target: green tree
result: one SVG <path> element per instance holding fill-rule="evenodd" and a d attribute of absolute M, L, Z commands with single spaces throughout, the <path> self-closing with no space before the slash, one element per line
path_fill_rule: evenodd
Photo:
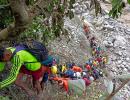
<path fill-rule="evenodd" d="M 33 26 L 31 27 L 38 29 L 35 27 L 39 27 L 37 23 L 33 22 L 32 24 L 32 21 L 36 21 L 35 19 L 38 17 L 43 17 L 41 18 L 46 19 L 45 23 L 42 23 L 44 28 L 44 31 L 47 33 L 43 35 L 47 36 L 45 35 L 47 34 L 51 34 L 53 33 L 56 37 L 60 35 L 61 33 L 65 33 L 65 30 L 63 29 L 64 21 L 64 16 L 69 16 L 71 19 L 73 16 L 73 14 L 71 10 L 73 7 L 74 2 L 75 4 L 75 0 L 0 0 L 0 18 L 2 22 L 0 36 L 0 40 L 5 40 L 13 36 L 17 36 L 21 33 L 22 33 L 27 29 L 29 25 L 33 24 Z M 52 20 L 51 21 L 51 22 L 48 21 Z M 3 28 L 2 26 L 3 24 Z"/>
<path fill-rule="evenodd" d="M 46 41 L 47 38 L 52 38 L 60 36 L 61 34 L 65 34 L 68 32 L 63 28 L 64 22 L 64 16 L 69 16 L 71 19 L 74 16 L 72 11 L 71 10 L 73 7 L 74 2 L 75 4 L 75 0 L 0 0 L 0 40 L 5 40 L 13 36 L 14 37 L 19 36 L 19 34 L 25 32 L 26 29 L 28 29 L 24 35 L 25 36 L 33 35 L 37 38 L 37 34 L 34 34 L 39 32 L 39 27 L 42 28 L 42 38 Z M 125 6 L 125 2 L 124 4 L 123 0 L 111 0 L 112 5 L 112 9 L 109 14 L 111 16 L 114 18 L 117 18 L 122 12 L 122 10 Z M 95 14 L 101 13 L 101 10 L 100 1 L 96 0 L 91 0 L 91 5 L 90 3 L 91 8 L 93 5 L 95 8 Z M 42 19 L 41 22 L 38 22 L 37 19 L 40 19 L 38 18 Z M 130 0 L 128 0 L 128 3 L 130 3 Z M 35 32 L 34 30 L 35 28 Z"/>
<path fill-rule="evenodd" d="M 109 13 L 109 17 L 110 16 L 114 18 L 118 18 L 122 13 L 122 11 L 126 4 L 125 4 L 124 0 L 110 0 L 112 7 L 112 8 Z M 101 9 L 100 1 L 98 0 L 91 0 L 91 2 L 90 7 L 94 6 L 95 10 L 95 14 L 98 15 L 99 12 L 100 14 L 102 10 Z M 130 4 L 130 0 L 127 0 L 128 4 Z M 107 2 L 105 0 L 101 0 L 105 3 Z"/>

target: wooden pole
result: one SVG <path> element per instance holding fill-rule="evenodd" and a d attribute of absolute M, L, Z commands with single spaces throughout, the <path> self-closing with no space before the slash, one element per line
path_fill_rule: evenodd
<path fill-rule="evenodd" d="M 115 91 L 114 91 L 104 100 L 111 100 L 114 95 L 118 92 L 119 92 L 119 90 L 127 84 L 130 80 L 130 79 L 125 80 Z"/>

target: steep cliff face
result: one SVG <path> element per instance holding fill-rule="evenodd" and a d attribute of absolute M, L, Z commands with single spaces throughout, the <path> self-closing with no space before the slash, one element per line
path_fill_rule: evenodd
<path fill-rule="evenodd" d="M 75 18 L 71 20 L 67 18 L 65 18 L 65 27 L 68 31 L 69 32 L 67 36 L 62 36 L 59 38 L 55 40 L 51 43 L 51 45 L 53 52 L 59 55 L 60 56 L 61 54 L 61 58 L 60 58 L 62 63 L 65 62 L 75 62 L 77 64 L 85 64 L 85 60 L 86 62 L 87 58 L 90 58 L 90 48 L 89 41 L 88 41 L 86 36 L 81 25 L 79 25 Z"/>

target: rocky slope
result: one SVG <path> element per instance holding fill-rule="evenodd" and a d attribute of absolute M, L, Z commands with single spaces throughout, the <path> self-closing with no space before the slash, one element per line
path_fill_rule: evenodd
<path fill-rule="evenodd" d="M 105 8 L 103 8 L 103 14 L 96 17 L 92 8 L 90 11 L 89 6 L 89 1 L 91 0 L 76 0 L 73 11 L 75 12 L 75 16 L 74 19 L 71 20 L 67 18 L 65 18 L 65 28 L 68 30 L 69 34 L 65 36 L 61 36 L 61 38 L 58 38 L 52 42 L 49 46 L 52 50 L 54 54 L 58 55 L 60 59 L 60 63 L 69 62 L 74 62 L 81 65 L 85 64 L 86 60 L 91 57 L 89 43 L 83 30 L 82 21 L 80 21 L 82 17 L 84 17 L 90 29 L 91 34 L 93 34 L 98 38 L 100 46 L 104 49 L 106 50 L 106 51 L 109 55 L 109 61 L 107 65 L 107 67 L 111 75 L 117 75 L 125 73 L 128 73 L 130 70 L 130 42 L 130 31 L 129 27 L 125 25 L 125 23 L 118 21 L 109 17 L 106 12 L 107 12 Z M 129 100 L 130 94 L 130 84 L 128 84 L 115 96 L 114 100 Z M 50 91 L 48 89 L 48 97 L 51 96 L 49 95 Z M 23 93 L 23 95 L 23 99 L 26 100 L 26 95 L 25 98 Z M 56 91 L 55 93 L 54 90 L 52 91 L 55 96 L 56 93 Z M 121 82 L 117 80 L 116 82 L 119 84 Z M 87 100 L 94 100 L 91 98 L 91 97 Z M 22 90 L 18 89 L 18 93 L 19 92 Z M 11 92 L 7 94 L 9 95 L 12 93 Z M 14 89 L 16 90 L 16 86 Z M 93 99 L 95 100 L 99 100 L 97 99 Z M 15 94 L 18 95 L 20 94 Z"/>
<path fill-rule="evenodd" d="M 109 55 L 109 61 L 107 66 L 109 71 L 111 75 L 117 75 L 125 73 L 129 73 L 130 69 L 130 42 L 130 30 L 128 26 L 126 26 L 130 24 L 129 23 L 125 24 L 125 19 L 128 19 L 125 17 L 122 23 L 119 18 L 118 20 L 110 18 L 107 13 L 109 11 L 105 11 L 108 9 L 103 9 L 103 14 L 96 17 L 94 14 L 94 10 L 88 10 L 89 8 L 89 1 L 87 0 L 77 0 L 74 6 L 73 12 L 74 10 L 75 14 L 75 15 L 79 17 L 80 20 L 83 15 L 86 21 L 87 21 L 91 31 L 91 34 L 93 34 L 98 37 L 99 41 L 99 45 L 100 44 L 102 48 L 106 49 L 106 50 Z M 65 18 L 65 28 L 69 30 L 69 37 L 70 41 L 66 40 L 66 38 L 61 39 L 63 40 L 53 42 L 52 45 L 55 50 L 59 50 L 56 52 L 60 52 L 63 53 L 68 56 L 71 60 L 79 64 L 81 64 L 85 63 L 86 59 L 91 56 L 90 55 L 89 52 L 90 52 L 88 40 L 87 40 L 84 32 L 83 31 L 82 25 L 80 21 L 75 18 L 71 20 Z M 128 83 L 115 97 L 115 100 L 128 100 L 128 99 L 130 96 L 130 88 Z M 127 15 L 130 13 L 128 9 L 130 7 L 127 7 L 125 11 L 127 11 Z M 117 81 L 116 81 L 118 85 L 121 82 Z M 55 43 L 55 47 L 54 45 Z"/>

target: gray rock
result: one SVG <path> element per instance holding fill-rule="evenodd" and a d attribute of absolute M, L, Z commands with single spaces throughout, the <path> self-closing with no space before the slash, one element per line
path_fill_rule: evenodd
<path fill-rule="evenodd" d="M 129 70 L 126 68 L 124 68 L 124 71 L 127 72 Z"/>
<path fill-rule="evenodd" d="M 124 69 L 124 65 L 122 63 L 120 66 L 121 69 Z"/>
<path fill-rule="evenodd" d="M 125 32 L 125 33 L 130 35 L 130 29 L 126 29 Z"/>
<path fill-rule="evenodd" d="M 122 56 L 122 51 L 115 51 L 115 55 L 116 54 L 120 56 Z"/>
<path fill-rule="evenodd" d="M 126 50 L 126 46 L 119 46 L 120 49 L 125 50 Z"/>
<path fill-rule="evenodd" d="M 114 27 L 108 24 L 109 25 L 104 25 L 104 27 L 102 28 L 109 30 L 109 31 L 113 31 L 114 29 Z"/>
<path fill-rule="evenodd" d="M 108 47 L 113 47 L 113 43 L 110 41 L 105 40 L 104 42 L 103 40 L 103 44 L 107 47 L 110 48 Z"/>
<path fill-rule="evenodd" d="M 114 96 L 112 100 L 122 100 L 120 96 L 118 95 L 119 96 Z"/>
<path fill-rule="evenodd" d="M 105 15 L 104 18 L 107 19 L 109 18 L 109 15 Z"/>
<path fill-rule="evenodd" d="M 76 3 L 72 5 L 74 6 L 72 7 L 76 7 L 80 4 Z"/>
<path fill-rule="evenodd" d="M 126 59 L 127 62 L 130 62 L 130 58 L 128 56 Z"/>
<path fill-rule="evenodd" d="M 123 64 L 125 67 L 127 63 L 125 62 L 123 62 Z"/>
<path fill-rule="evenodd" d="M 115 39 L 116 39 L 114 43 L 115 48 L 116 47 L 120 46 L 124 46 L 126 43 L 126 39 L 124 37 L 120 36 L 116 36 Z"/>
<path fill-rule="evenodd" d="M 115 55 L 111 55 L 112 57 L 111 58 L 113 61 L 118 59 L 117 58 Z"/>
<path fill-rule="evenodd" d="M 122 60 L 118 60 L 118 64 L 121 64 L 122 62 Z"/>

